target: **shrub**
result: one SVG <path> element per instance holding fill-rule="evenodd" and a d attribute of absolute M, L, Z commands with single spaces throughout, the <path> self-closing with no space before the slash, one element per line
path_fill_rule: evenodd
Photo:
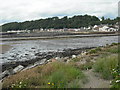
<path fill-rule="evenodd" d="M 57 70 L 51 74 L 48 78 L 48 82 L 51 84 L 50 87 L 59 88 L 65 88 L 70 81 L 73 81 L 71 80 L 78 78 L 76 77 L 80 78 L 84 77 L 83 73 L 78 69 L 74 67 L 71 65 L 65 64 L 63 63 L 61 67 L 60 64 L 62 63 L 54 63 L 54 64 L 55 67 L 53 68 L 57 68 Z"/>
<path fill-rule="evenodd" d="M 111 46 L 118 45 L 118 43 L 112 43 Z"/>
<path fill-rule="evenodd" d="M 95 50 L 97 49 L 92 49 L 88 52 L 91 54 L 98 52 Z"/>
<path fill-rule="evenodd" d="M 114 78 L 112 82 L 112 84 L 111 88 L 120 88 L 120 72 L 119 67 L 115 69 L 114 68 L 112 74 Z"/>
<path fill-rule="evenodd" d="M 120 50 L 117 49 L 119 48 L 117 47 L 113 47 L 115 48 L 110 48 L 106 49 L 107 52 L 114 53 L 118 53 L 118 50 L 119 52 Z"/>
<path fill-rule="evenodd" d="M 97 53 L 97 52 L 102 50 L 101 47 L 97 47 L 97 48 L 92 49 L 88 52 L 91 54 Z"/>

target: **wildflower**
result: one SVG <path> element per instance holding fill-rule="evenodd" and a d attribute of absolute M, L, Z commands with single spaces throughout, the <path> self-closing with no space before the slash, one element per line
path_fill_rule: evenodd
<path fill-rule="evenodd" d="M 20 84 L 19 88 L 23 87 L 21 86 Z"/>
<path fill-rule="evenodd" d="M 22 84 L 22 82 L 19 83 Z"/>
<path fill-rule="evenodd" d="M 112 81 L 110 81 L 110 84 L 112 84 Z"/>
<path fill-rule="evenodd" d="M 116 83 L 120 82 L 120 80 L 116 80 Z"/>
<path fill-rule="evenodd" d="M 54 85 L 54 83 L 51 84 Z"/>
<path fill-rule="evenodd" d="M 50 82 L 48 82 L 48 85 L 50 85 Z"/>

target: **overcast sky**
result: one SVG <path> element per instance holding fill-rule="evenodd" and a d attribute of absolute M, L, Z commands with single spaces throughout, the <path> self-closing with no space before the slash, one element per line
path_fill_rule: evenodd
<path fill-rule="evenodd" d="M 118 4 L 119 0 L 0 0 L 0 25 L 6 23 L 11 22 L 15 22 L 15 21 L 19 22 L 29 20 L 34 20 L 42 18 L 57 16 L 61 17 L 66 16 L 82 15 L 87 14 L 91 15 L 95 15 L 99 17 L 106 16 L 104 17 L 114 18 L 118 16 Z"/>

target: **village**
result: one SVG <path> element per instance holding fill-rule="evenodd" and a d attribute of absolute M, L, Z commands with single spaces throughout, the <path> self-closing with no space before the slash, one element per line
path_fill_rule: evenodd
<path fill-rule="evenodd" d="M 116 32 L 120 29 L 119 28 L 118 22 L 114 25 L 110 25 L 106 24 L 96 25 L 87 27 L 75 28 L 71 28 L 57 29 L 52 28 L 50 29 L 42 29 L 44 28 L 39 29 L 27 30 L 28 29 L 24 30 L 11 30 L 6 32 L 9 33 L 18 33 L 16 34 L 25 33 L 33 33 L 46 32 Z"/>

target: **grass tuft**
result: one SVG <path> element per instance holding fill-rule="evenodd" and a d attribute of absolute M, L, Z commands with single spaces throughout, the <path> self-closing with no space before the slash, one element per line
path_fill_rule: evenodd
<path fill-rule="evenodd" d="M 103 57 L 98 59 L 97 61 L 93 66 L 95 72 L 99 72 L 101 74 L 102 78 L 107 79 L 112 79 L 113 78 L 112 73 L 112 69 L 116 68 L 118 63 L 118 55 L 110 55 L 112 56 L 108 56 L 103 58 Z"/>

